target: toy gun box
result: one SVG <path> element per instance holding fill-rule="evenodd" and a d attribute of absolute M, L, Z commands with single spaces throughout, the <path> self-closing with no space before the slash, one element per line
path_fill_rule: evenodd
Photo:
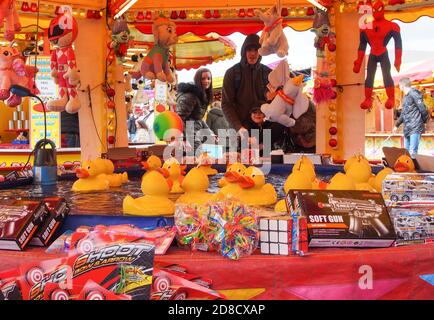
<path fill-rule="evenodd" d="M 386 203 L 402 201 L 404 202 L 413 201 L 434 201 L 434 173 L 394 173 L 386 176 L 382 185 L 382 193 Z"/>
<path fill-rule="evenodd" d="M 394 203 L 389 209 L 390 215 L 392 219 L 397 237 L 396 245 L 401 245 L 421 243 L 430 243 L 434 242 L 434 201 L 428 201 L 424 202 Z"/>
<path fill-rule="evenodd" d="M 39 201 L 25 200 L 19 200 L 12 198 L 2 198 L 0 201 L 0 249 L 15 250 L 23 250 L 24 248 L 29 242 L 39 227 L 43 222 L 48 214 L 48 210 L 43 202 Z"/>
<path fill-rule="evenodd" d="M 394 242 L 396 237 L 393 225 L 381 194 L 362 191 L 320 190 L 292 190 L 287 194 L 286 201 L 289 212 L 306 217 L 309 242 L 309 247 L 390 247 Z"/>
<path fill-rule="evenodd" d="M 48 208 L 49 213 L 44 221 L 38 229 L 29 244 L 35 246 L 47 246 L 53 238 L 53 236 L 60 227 L 63 222 L 66 218 L 70 210 L 70 209 L 65 199 L 60 197 L 43 198 L 42 200 Z"/>

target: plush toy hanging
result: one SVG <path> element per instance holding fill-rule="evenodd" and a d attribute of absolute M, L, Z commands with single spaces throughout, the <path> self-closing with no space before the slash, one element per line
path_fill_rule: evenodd
<path fill-rule="evenodd" d="M 289 66 L 286 60 L 282 60 L 276 68 L 268 75 L 269 81 L 273 87 L 282 87 L 282 89 L 277 89 L 276 92 L 277 93 L 273 100 L 270 104 L 264 104 L 261 106 L 261 110 L 266 116 L 269 121 L 277 122 L 287 127 L 291 127 L 295 125 L 295 119 L 297 119 L 308 110 L 309 102 L 307 96 L 302 92 L 303 86 L 302 84 L 303 80 L 303 75 L 298 76 L 290 79 Z"/>
<path fill-rule="evenodd" d="M 65 9 L 64 13 L 51 20 L 48 31 L 48 39 L 55 47 L 51 56 L 51 74 L 58 86 L 59 92 L 59 98 L 57 99 L 48 101 L 47 108 L 52 111 L 65 111 L 69 113 L 76 113 L 80 108 L 80 102 L 77 93 L 76 87 L 79 83 L 80 79 L 76 64 L 75 54 L 72 46 L 78 34 L 78 28 L 77 23 L 69 10 Z"/>
<path fill-rule="evenodd" d="M 282 25 L 283 19 L 281 16 L 281 4 L 280 0 L 278 0 L 276 4 L 264 13 L 258 9 L 254 11 L 257 16 L 263 21 L 265 26 L 263 30 L 259 41 L 262 47 L 258 51 L 261 56 L 265 56 L 276 53 L 281 58 L 288 55 L 288 50 L 289 48 L 287 39 L 283 31 Z"/>
<path fill-rule="evenodd" d="M 330 30 L 330 24 L 327 12 L 318 9 L 316 12 L 313 24 L 312 32 L 314 32 L 316 36 L 314 40 L 314 46 L 316 49 L 316 56 L 321 58 L 325 57 L 324 50 L 327 45 L 328 50 L 332 52 L 336 51 L 335 39 L 335 35 Z"/>
<path fill-rule="evenodd" d="M 154 37 L 154 44 L 148 55 L 143 60 L 141 66 L 141 75 L 146 78 L 152 80 L 156 78 L 161 81 L 172 83 L 174 80 L 168 63 L 170 46 L 176 44 L 178 40 L 176 32 L 176 24 L 164 17 L 156 17 L 153 22 L 152 29 Z M 132 76 L 137 78 L 137 74 L 132 74 Z"/>
<path fill-rule="evenodd" d="M 386 20 L 384 16 L 385 10 L 385 4 L 381 1 L 376 1 L 372 7 L 374 20 L 371 27 L 368 24 L 366 29 L 360 29 L 360 42 L 358 52 L 358 58 L 355 60 L 353 70 L 355 73 L 359 73 L 364 57 L 367 44 L 369 43 L 371 47 L 367 69 L 367 76 L 365 82 L 365 99 L 360 106 L 363 109 L 371 109 L 373 103 L 372 96 L 374 80 L 378 62 L 380 63 L 383 75 L 384 85 L 388 98 L 384 106 L 389 109 L 393 108 L 395 104 L 394 91 L 394 83 L 391 74 L 391 64 L 388 56 L 387 45 L 392 37 L 395 43 L 395 60 L 394 65 L 398 73 L 401 65 L 402 49 L 402 43 L 399 26 L 396 23 Z"/>
<path fill-rule="evenodd" d="M 127 55 L 127 51 L 129 46 L 129 41 L 134 38 L 130 35 L 130 31 L 127 22 L 122 18 L 115 20 L 112 29 L 112 40 L 109 44 L 110 51 L 109 56 L 113 52 L 117 59 L 118 63 L 122 63 L 126 61 L 125 56 Z"/>
<path fill-rule="evenodd" d="M 0 0 L 0 28 L 3 28 L 4 24 L 5 24 L 4 38 L 9 41 L 12 41 L 14 38 L 15 32 L 19 32 L 21 30 L 21 26 L 16 8 L 15 7 L 15 0 Z"/>
<path fill-rule="evenodd" d="M 26 66 L 24 60 L 17 49 L 3 46 L 0 49 L 0 100 L 5 101 L 6 99 L 6 104 L 11 107 L 15 107 L 21 103 L 21 97 L 10 93 L 10 87 L 13 85 L 19 85 L 30 89 L 32 93 L 37 94 L 38 92 L 33 80 L 34 75 L 37 71 L 36 67 Z"/>

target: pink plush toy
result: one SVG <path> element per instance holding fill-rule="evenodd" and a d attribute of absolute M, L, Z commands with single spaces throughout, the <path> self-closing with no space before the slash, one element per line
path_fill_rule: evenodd
<path fill-rule="evenodd" d="M 168 63 L 169 57 L 169 47 L 176 44 L 178 40 L 176 32 L 176 24 L 164 17 L 159 17 L 153 20 L 152 30 L 154 37 L 154 45 L 149 53 L 144 59 L 141 65 L 141 75 L 146 78 L 152 80 L 156 78 L 161 81 L 172 83 L 174 79 Z M 132 77 L 136 77 L 133 73 Z"/>
<path fill-rule="evenodd" d="M 80 83 L 80 79 L 77 67 L 74 50 L 72 45 L 78 34 L 78 27 L 76 22 L 71 13 L 66 8 L 64 13 L 51 20 L 48 30 L 48 39 L 56 48 L 52 51 L 51 62 L 51 74 L 59 88 L 59 98 L 57 99 L 48 101 L 47 108 L 52 111 L 65 111 L 72 114 L 77 112 L 81 107 L 76 87 Z"/>
<path fill-rule="evenodd" d="M 4 38 L 9 41 L 12 41 L 14 38 L 15 32 L 19 32 L 21 30 L 21 26 L 16 8 L 15 7 L 15 0 L 0 0 L 0 28 L 4 27 L 4 22 L 6 22 L 6 25 L 4 33 Z"/>
<path fill-rule="evenodd" d="M 37 90 L 32 78 L 37 70 L 33 67 L 26 66 L 18 50 L 14 48 L 6 47 L 0 47 L 0 100 L 7 100 L 6 104 L 13 108 L 21 103 L 21 97 L 10 94 L 10 87 L 13 85 L 18 85 L 29 88 L 33 93 L 37 93 Z"/>

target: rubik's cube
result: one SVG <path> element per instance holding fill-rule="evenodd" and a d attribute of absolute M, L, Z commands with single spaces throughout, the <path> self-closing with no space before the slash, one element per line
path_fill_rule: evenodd
<path fill-rule="evenodd" d="M 261 253 L 265 254 L 286 255 L 299 254 L 306 253 L 308 250 L 307 222 L 305 217 L 297 217 L 298 221 L 298 236 L 293 230 L 294 220 L 289 216 L 284 216 L 282 217 L 262 218 L 259 223 L 260 235 L 260 245 Z"/>

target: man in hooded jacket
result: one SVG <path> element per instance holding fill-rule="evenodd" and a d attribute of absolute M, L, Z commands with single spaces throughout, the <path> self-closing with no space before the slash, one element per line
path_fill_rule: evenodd
<path fill-rule="evenodd" d="M 246 38 L 241 49 L 241 61 L 226 71 L 223 82 L 222 99 L 222 108 L 225 116 L 230 126 L 238 132 L 242 136 L 247 136 L 249 127 L 250 115 L 251 108 L 260 108 L 262 104 L 267 103 L 266 95 L 268 79 L 268 75 L 271 71 L 270 68 L 260 63 L 261 59 L 258 50 L 261 46 L 259 42 L 259 36 L 255 34 L 249 34 Z"/>

